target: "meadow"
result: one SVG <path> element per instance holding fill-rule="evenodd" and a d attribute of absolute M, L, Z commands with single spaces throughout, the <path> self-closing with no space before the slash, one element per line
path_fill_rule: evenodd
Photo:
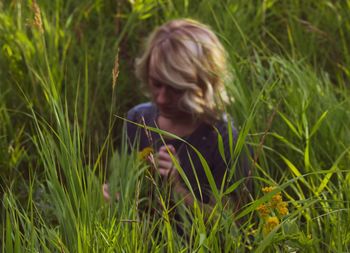
<path fill-rule="evenodd" d="M 1 220 L 0 248 L 2 252 L 313 252 L 350 252 L 350 1 L 314 0 L 263 0 L 191 0 L 88 0 L 84 1 L 68 0 L 6 0 L 0 2 L 0 174 Z M 126 111 L 139 102 L 147 101 L 134 75 L 134 59 L 141 53 L 143 40 L 153 28 L 167 20 L 182 17 L 193 18 L 210 25 L 220 38 L 229 54 L 230 69 L 233 77 L 227 88 L 231 101 L 226 110 L 233 117 L 240 132 L 234 154 L 239 154 L 247 144 L 253 149 L 251 178 L 255 190 L 249 194 L 249 203 L 237 209 L 223 206 L 221 201 L 239 182 L 226 190 L 217 191 L 217 204 L 208 212 L 197 201 L 191 209 L 178 200 L 176 207 L 184 216 L 182 227 L 183 236 L 174 225 L 169 196 L 153 179 L 147 167 L 138 157 L 137 153 L 128 154 L 123 125 Z M 103 182 L 110 182 L 113 192 L 120 192 L 120 200 L 112 203 L 104 201 L 101 190 Z M 143 205 L 156 205 L 158 212 L 139 212 Z"/>

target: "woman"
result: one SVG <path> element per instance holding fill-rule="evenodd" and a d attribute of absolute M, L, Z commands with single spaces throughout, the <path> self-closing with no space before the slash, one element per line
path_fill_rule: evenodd
<path fill-rule="evenodd" d="M 226 52 L 215 34 L 206 26 L 191 19 L 178 19 L 166 23 L 156 29 L 147 40 L 146 48 L 142 56 L 136 60 L 136 75 L 140 79 L 151 98 L 151 102 L 138 105 L 131 109 L 128 113 L 127 133 L 131 144 L 136 144 L 140 151 L 150 146 L 156 151 L 154 164 L 160 175 L 172 185 L 173 191 L 179 193 L 188 205 L 192 204 L 195 197 L 204 203 L 209 203 L 212 195 L 212 190 L 202 163 L 194 148 L 201 153 L 207 162 L 216 185 L 219 190 L 227 179 L 234 160 L 230 155 L 229 139 L 237 139 L 237 133 L 232 122 L 228 120 L 223 113 L 223 108 L 227 98 L 224 88 L 224 83 L 229 75 L 226 68 Z M 153 131 L 147 131 L 139 125 L 155 127 L 180 137 L 185 141 L 160 135 Z M 248 167 L 243 163 L 239 163 L 234 173 L 235 180 L 248 176 Z M 185 184 L 177 169 L 174 158 L 177 160 L 188 180 L 195 196 L 191 195 L 189 189 Z M 223 142 L 224 152 L 220 152 L 219 142 L 220 136 Z M 105 185 L 105 195 L 108 196 L 107 189 Z"/>

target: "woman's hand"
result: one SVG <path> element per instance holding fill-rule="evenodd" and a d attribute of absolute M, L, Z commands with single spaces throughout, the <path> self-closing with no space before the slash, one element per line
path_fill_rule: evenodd
<path fill-rule="evenodd" d="M 191 206 L 192 205 L 194 200 L 191 194 L 187 189 L 188 188 L 184 187 L 180 181 L 180 176 L 168 151 L 166 147 L 165 145 L 161 146 L 158 152 L 158 170 L 160 174 L 164 179 L 168 180 L 171 185 L 172 183 L 174 193 L 175 193 L 179 194 L 184 200 L 186 204 Z M 178 159 L 177 157 L 175 148 L 171 145 L 167 146 L 169 150 L 176 159 Z"/>
<path fill-rule="evenodd" d="M 179 174 L 176 168 L 169 152 L 168 153 L 168 149 L 175 158 L 176 158 L 176 152 L 175 148 L 171 145 L 167 145 L 167 147 L 164 145 L 160 147 L 160 148 L 157 155 L 157 162 L 159 174 L 165 179 L 169 181 L 171 183 L 178 181 L 179 177 Z"/>

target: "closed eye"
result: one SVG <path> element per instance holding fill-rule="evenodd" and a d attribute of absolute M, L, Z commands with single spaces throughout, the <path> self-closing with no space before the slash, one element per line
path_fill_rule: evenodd
<path fill-rule="evenodd" d="M 151 79 L 150 82 L 151 85 L 156 88 L 160 88 L 164 85 L 162 83 L 154 79 Z"/>
<path fill-rule="evenodd" d="M 184 93 L 184 91 L 180 89 L 177 89 L 169 85 L 165 84 L 164 84 L 160 81 L 156 79 L 152 78 L 150 79 L 150 83 L 154 88 L 159 89 L 160 89 L 165 86 L 166 90 L 167 90 L 172 93 L 175 94 L 179 95 L 180 94 Z"/>
<path fill-rule="evenodd" d="M 176 94 L 181 94 L 185 91 L 178 89 L 174 88 L 170 86 L 167 86 L 167 88 L 171 93 Z"/>
<path fill-rule="evenodd" d="M 163 85 L 157 82 L 156 82 L 152 84 L 154 85 L 153 86 L 156 88 L 162 88 Z"/>

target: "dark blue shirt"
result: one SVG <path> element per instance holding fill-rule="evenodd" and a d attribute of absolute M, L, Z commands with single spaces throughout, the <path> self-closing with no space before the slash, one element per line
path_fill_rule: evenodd
<path fill-rule="evenodd" d="M 211 125 L 207 123 L 203 123 L 189 136 L 182 137 L 187 143 L 177 139 L 166 139 L 165 135 L 162 140 L 159 134 L 153 131 L 146 132 L 145 128 L 141 127 L 129 122 L 127 124 L 127 133 L 130 143 L 138 146 L 140 151 L 147 147 L 151 147 L 157 151 L 164 143 L 174 145 L 180 162 L 181 167 L 188 179 L 195 194 L 198 199 L 202 197 L 201 201 L 208 203 L 211 190 L 207 177 L 202 164 L 196 152 L 186 143 L 190 144 L 200 152 L 207 162 L 217 187 L 220 189 L 223 182 L 224 176 L 230 170 L 233 164 L 234 159 L 231 155 L 229 144 L 229 139 L 228 124 L 231 124 L 233 145 L 237 138 L 237 131 L 234 127 L 232 121 L 228 121 L 227 117 L 223 116 L 221 120 L 218 120 L 215 124 Z M 133 122 L 151 127 L 156 127 L 156 122 L 158 114 L 156 106 L 151 103 L 144 103 L 136 106 L 129 111 L 127 115 L 127 119 Z M 234 172 L 233 182 L 249 175 L 249 169 L 246 156 L 241 156 Z M 224 153 L 225 159 L 220 153 L 219 149 L 218 132 L 221 136 L 223 141 Z M 196 177 L 198 178 L 199 186 L 197 182 Z M 232 146 L 231 150 L 235 149 Z"/>

